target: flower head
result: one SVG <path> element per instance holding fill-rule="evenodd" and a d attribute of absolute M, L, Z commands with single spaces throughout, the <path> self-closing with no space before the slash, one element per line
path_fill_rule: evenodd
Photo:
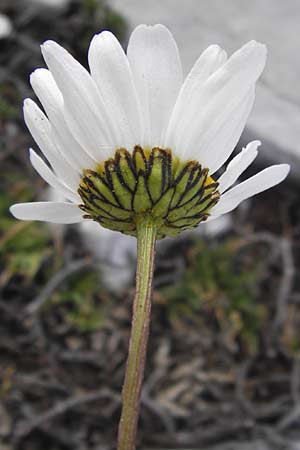
<path fill-rule="evenodd" d="M 24 101 L 24 115 L 27 126 L 50 166 L 31 149 L 30 156 L 32 165 L 45 180 L 65 197 L 66 202 L 38 202 L 13 205 L 10 210 L 16 218 L 27 220 L 42 220 L 59 223 L 73 223 L 85 220 L 95 220 L 105 227 L 132 235 L 136 234 L 136 224 L 140 217 L 147 214 L 157 223 L 158 237 L 177 235 L 180 231 L 197 226 L 202 220 L 211 220 L 237 207 L 241 201 L 281 182 L 289 173 L 289 166 L 285 164 L 271 166 L 236 186 L 232 187 L 242 173 L 254 160 L 258 152 L 259 141 L 252 142 L 232 159 L 219 179 L 214 175 L 225 164 L 237 144 L 253 105 L 255 84 L 265 65 L 266 47 L 252 40 L 227 59 L 226 52 L 216 45 L 207 47 L 184 80 L 177 46 L 170 32 L 162 25 L 148 26 L 140 25 L 132 33 L 126 54 L 112 33 L 105 31 L 93 37 L 88 56 L 90 73 L 83 67 L 63 48 L 49 40 L 42 45 L 42 52 L 49 70 L 37 69 L 30 77 L 32 86 L 47 115 L 30 99 Z"/>

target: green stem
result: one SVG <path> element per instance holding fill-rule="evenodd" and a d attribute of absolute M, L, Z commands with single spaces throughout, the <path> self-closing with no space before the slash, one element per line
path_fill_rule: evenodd
<path fill-rule="evenodd" d="M 126 370 L 125 379 L 122 394 L 122 400 L 123 404 L 118 434 L 118 450 L 134 450 L 136 447 L 136 439 L 142 383 L 144 374 L 151 308 L 151 292 L 153 275 L 156 232 L 156 228 L 151 219 L 146 217 L 139 221 L 137 225 L 137 247 L 138 251 L 137 258 L 136 285 L 136 292 L 133 305 L 133 313 L 131 335 Z"/>

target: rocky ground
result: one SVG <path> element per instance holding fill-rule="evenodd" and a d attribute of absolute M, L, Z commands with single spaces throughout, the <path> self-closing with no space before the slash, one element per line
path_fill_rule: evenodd
<path fill-rule="evenodd" d="M 298 273 L 300 266 L 299 238 L 300 224 L 299 186 L 291 179 L 250 201 L 234 213 L 232 225 L 217 236 L 191 236 L 167 243 L 157 255 L 150 343 L 142 402 L 139 447 L 144 449 L 251 450 L 300 450 L 300 343 L 299 334 L 300 302 Z M 23 8 L 23 2 L 2 0 L 0 12 L 10 16 L 15 32 L 0 42 L 0 125 L 1 129 L 0 242 L 0 450 L 111 450 L 115 448 L 115 438 L 120 411 L 120 397 L 128 344 L 133 285 L 119 293 L 112 293 L 106 288 L 93 253 L 88 251 L 77 227 L 68 227 L 66 234 L 52 233 L 45 224 L 18 222 L 9 216 L 8 207 L 12 202 L 37 198 L 44 186 L 29 166 L 26 149 L 32 144 L 22 122 L 20 111 L 21 98 L 32 95 L 27 80 L 32 69 L 40 65 L 39 43 L 49 37 L 56 38 L 73 51 L 85 63 L 85 51 L 90 35 L 101 27 L 113 29 L 121 39 L 126 39 L 126 25 L 120 16 L 93 1 L 73 1 L 65 10 Z M 259 167 L 246 172 L 246 177 Z"/>

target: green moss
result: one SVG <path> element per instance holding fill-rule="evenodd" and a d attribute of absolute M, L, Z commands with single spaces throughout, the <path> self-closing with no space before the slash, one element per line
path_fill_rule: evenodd
<path fill-rule="evenodd" d="M 225 328 L 231 336 L 240 337 L 252 350 L 256 347 L 259 329 L 264 315 L 264 309 L 256 304 L 255 286 L 258 276 L 255 267 L 254 261 L 251 269 L 237 262 L 235 240 L 228 240 L 223 244 L 213 247 L 201 242 L 191 249 L 189 255 L 189 265 L 182 278 L 174 285 L 161 289 L 170 321 L 177 320 L 183 316 L 193 318 L 207 314 L 214 317 L 220 328 Z"/>
<path fill-rule="evenodd" d="M 0 258 L 5 268 L 8 278 L 10 275 L 20 275 L 30 279 L 35 275 L 45 257 L 49 254 L 50 249 L 49 234 L 45 225 L 39 222 L 20 222 L 15 220 L 9 212 L 9 208 L 15 201 L 23 202 L 32 200 L 33 194 L 28 183 L 19 173 L 3 175 L 4 181 L 8 187 L 0 192 L 0 243 Z"/>
<path fill-rule="evenodd" d="M 102 325 L 105 319 L 107 312 L 107 307 L 106 302 L 104 302 L 99 298 L 98 294 L 103 291 L 97 272 L 89 272 L 78 275 L 68 282 L 67 288 L 55 294 L 52 299 L 52 304 L 64 304 L 66 307 L 64 318 L 68 323 L 83 332 L 93 331 L 99 329 Z"/>
<path fill-rule="evenodd" d="M 6 185 L 6 189 L 0 191 L 0 261 L 6 272 L 8 279 L 13 276 L 21 276 L 25 285 L 33 284 L 33 279 L 45 260 L 51 257 L 52 265 L 48 264 L 43 268 L 43 278 L 49 279 L 62 263 L 61 257 L 55 254 L 47 225 L 41 222 L 18 221 L 9 214 L 9 207 L 15 202 L 26 202 L 34 199 L 34 194 L 26 178 L 16 172 L 4 175 L 3 181 Z M 103 298 L 104 296 L 98 273 L 89 271 L 88 273 L 82 272 L 67 280 L 61 288 L 56 290 L 45 306 L 46 310 L 57 304 L 64 306 L 64 320 L 71 325 L 84 332 L 98 329 L 102 324 L 106 315 L 106 303 L 99 299 L 98 293 L 101 291 Z M 55 258 L 57 265 L 53 264 Z"/>
<path fill-rule="evenodd" d="M 19 118 L 20 113 L 19 110 L 19 104 L 21 100 L 20 97 L 15 89 L 7 83 L 0 83 L 0 119 L 5 120 L 10 119 L 10 120 Z"/>

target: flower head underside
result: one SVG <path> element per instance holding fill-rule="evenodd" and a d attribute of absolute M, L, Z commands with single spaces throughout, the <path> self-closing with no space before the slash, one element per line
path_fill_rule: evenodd
<path fill-rule="evenodd" d="M 169 236 L 175 236 L 181 232 L 198 226 L 200 222 L 206 220 L 212 207 L 216 204 L 220 196 L 217 190 L 218 184 L 208 175 L 208 169 L 202 167 L 197 161 L 181 162 L 178 158 L 174 158 L 171 150 L 156 148 L 146 151 L 137 145 L 131 153 L 124 149 L 120 149 L 116 151 L 115 157 L 98 166 L 97 170 L 85 170 L 78 191 L 83 203 L 80 207 L 85 213 L 86 218 L 95 220 L 107 228 L 135 236 L 137 223 L 143 216 L 148 215 L 156 226 L 158 238 Z"/>
<path fill-rule="evenodd" d="M 264 45 L 251 41 L 228 58 L 226 52 L 217 45 L 210 46 L 201 54 L 187 77 L 183 79 L 180 57 L 175 41 L 167 28 L 162 25 L 149 26 L 141 25 L 132 32 L 126 54 L 112 33 L 104 31 L 92 39 L 88 56 L 90 73 L 56 42 L 48 41 L 41 47 L 48 69 L 35 70 L 29 79 L 44 109 L 45 113 L 30 99 L 25 100 L 24 107 L 25 122 L 47 162 L 30 149 L 31 164 L 63 200 L 55 202 L 37 202 L 13 205 L 10 211 L 18 218 L 26 220 L 43 220 L 59 223 L 74 223 L 86 220 L 95 220 L 105 227 L 134 236 L 137 222 L 142 215 L 148 215 L 156 223 L 159 237 L 174 236 L 183 230 L 195 227 L 204 220 L 212 220 L 234 209 L 244 200 L 279 183 L 287 176 L 290 166 L 283 164 L 269 167 L 239 184 L 234 185 L 241 174 L 254 160 L 258 153 L 259 140 L 251 142 L 224 167 L 239 139 L 253 105 L 255 85 L 265 65 L 266 50 Z M 215 176 L 219 168 L 224 173 L 219 177 Z"/>

